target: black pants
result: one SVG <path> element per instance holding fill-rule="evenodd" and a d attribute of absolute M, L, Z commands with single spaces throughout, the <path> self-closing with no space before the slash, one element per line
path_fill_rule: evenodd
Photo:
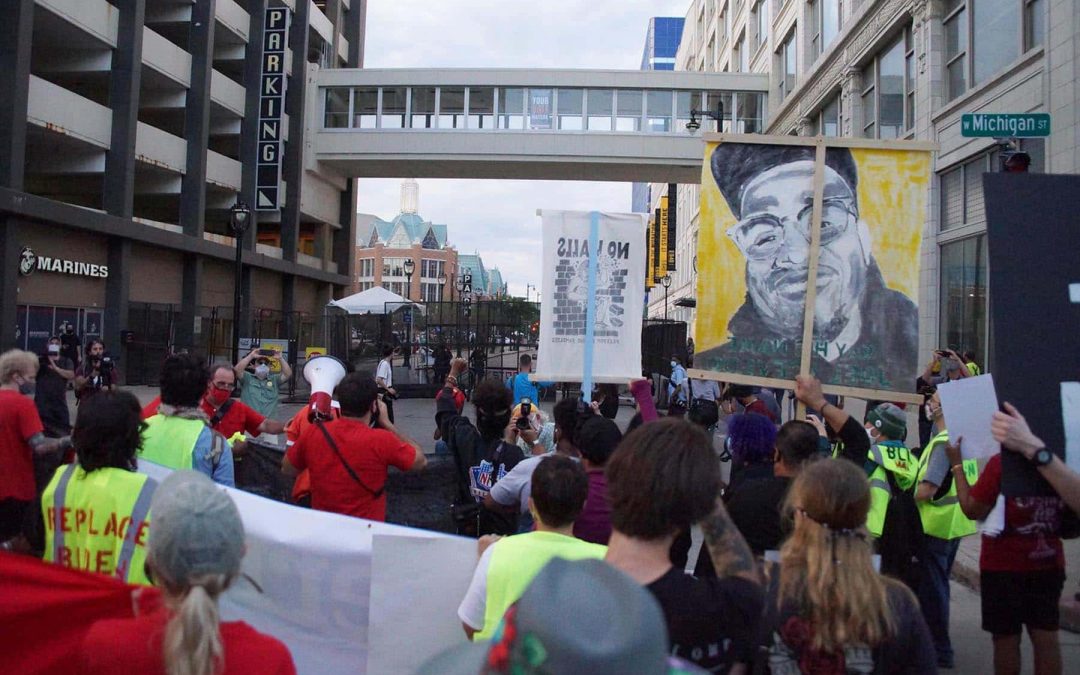
<path fill-rule="evenodd" d="M 387 411 L 387 416 L 391 424 L 393 424 L 395 419 L 394 417 L 393 404 L 393 400 L 388 396 L 383 398 L 384 403 Z"/>

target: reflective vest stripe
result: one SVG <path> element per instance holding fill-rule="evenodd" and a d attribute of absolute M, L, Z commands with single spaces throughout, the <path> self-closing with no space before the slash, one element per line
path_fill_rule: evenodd
<path fill-rule="evenodd" d="M 891 495 L 891 488 L 889 484 L 886 480 L 876 479 L 871 479 L 869 484 L 871 489 L 876 488 L 882 489 Z"/>
<path fill-rule="evenodd" d="M 73 463 L 67 466 L 60 478 L 55 491 L 54 498 L 54 533 L 53 560 L 57 561 L 61 560 L 61 552 L 64 548 L 64 532 L 62 526 L 62 509 L 64 505 L 67 487 L 71 477 L 75 470 L 76 465 Z"/>
<path fill-rule="evenodd" d="M 874 461 L 880 466 L 884 466 L 885 462 L 880 446 L 875 444 L 871 446 L 870 453 Z"/>
<path fill-rule="evenodd" d="M 959 503 L 958 496 L 954 495 L 946 496 L 941 499 L 937 501 L 932 502 L 934 506 L 940 506 L 938 507 L 949 506 L 954 505 Z"/>
<path fill-rule="evenodd" d="M 148 476 L 143 485 L 132 509 L 131 516 L 132 526 L 128 528 L 116 565 L 115 572 L 116 576 L 122 579 L 127 577 L 129 568 L 136 546 L 135 542 L 138 530 L 137 524 L 144 522 L 147 518 L 150 508 L 152 497 L 157 487 L 157 482 Z"/>

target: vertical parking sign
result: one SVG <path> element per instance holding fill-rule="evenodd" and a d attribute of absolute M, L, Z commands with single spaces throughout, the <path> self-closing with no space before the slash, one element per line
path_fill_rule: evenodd
<path fill-rule="evenodd" d="M 266 8 L 261 66 L 259 119 L 258 128 L 256 187 L 256 211 L 274 211 L 280 209 L 280 193 L 282 137 L 282 119 L 286 85 L 285 54 L 291 17 L 290 11 L 283 7 Z"/>

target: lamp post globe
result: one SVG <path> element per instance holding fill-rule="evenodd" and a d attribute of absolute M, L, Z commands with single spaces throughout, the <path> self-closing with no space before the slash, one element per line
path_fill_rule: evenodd
<path fill-rule="evenodd" d="M 251 209 L 244 201 L 238 199 L 229 212 L 229 225 L 234 235 L 235 241 L 235 255 L 234 264 L 235 268 L 232 339 L 232 363 L 236 364 L 239 360 L 239 351 L 241 304 L 243 236 L 251 225 Z"/>

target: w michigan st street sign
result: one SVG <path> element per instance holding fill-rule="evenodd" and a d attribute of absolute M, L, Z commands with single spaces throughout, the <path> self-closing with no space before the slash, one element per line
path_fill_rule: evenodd
<path fill-rule="evenodd" d="M 1014 138 L 1037 137 L 1045 137 L 1050 135 L 1050 115 L 1043 113 L 1007 114 L 1003 113 L 967 113 L 962 115 L 961 122 L 961 129 L 962 137 L 1010 137 Z"/>

